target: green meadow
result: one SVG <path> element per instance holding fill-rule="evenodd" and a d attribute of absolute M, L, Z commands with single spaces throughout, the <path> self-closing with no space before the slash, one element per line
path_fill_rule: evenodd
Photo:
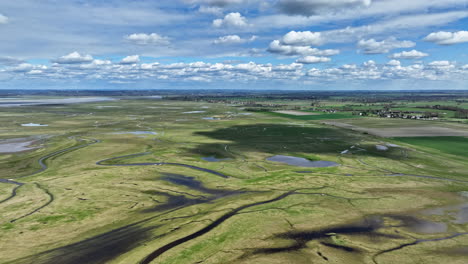
<path fill-rule="evenodd" d="M 398 141 L 417 146 L 427 148 L 433 149 L 437 151 L 462 157 L 468 157 L 468 137 L 408 137 L 406 138 L 401 138 L 397 139 Z"/>
<path fill-rule="evenodd" d="M 467 124 L 430 121 L 366 118 L 343 113 L 298 116 L 267 112 L 249 112 L 241 105 L 202 101 L 196 102 L 162 99 L 148 99 L 125 97 L 111 101 L 80 104 L 9 107 L 0 108 L 0 145 L 10 139 L 33 139 L 29 150 L 0 153 L 0 211 L 2 216 L 0 226 L 0 263 L 175 263 L 416 263 L 466 263 L 466 250 L 468 243 L 468 220 L 462 211 L 468 203 L 468 139 L 462 136 L 456 137 L 380 137 L 360 130 L 328 125 L 323 121 L 344 122 L 363 129 L 392 129 L 417 127 L 422 134 L 437 126 L 448 127 L 461 133 L 468 131 Z M 288 156 L 302 166 L 268 160 L 275 156 Z M 294 106 L 306 105 L 307 101 L 294 101 L 275 99 L 277 103 Z M 347 102 L 328 100 L 323 105 L 346 105 Z M 27 123 L 40 123 L 48 126 L 23 127 Z"/>

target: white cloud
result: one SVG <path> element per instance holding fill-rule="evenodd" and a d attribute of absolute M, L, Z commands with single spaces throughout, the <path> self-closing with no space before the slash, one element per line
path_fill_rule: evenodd
<path fill-rule="evenodd" d="M 421 58 L 429 56 L 429 54 L 415 50 L 414 49 L 410 51 L 403 51 L 399 53 L 395 53 L 388 57 L 395 59 L 421 59 Z"/>
<path fill-rule="evenodd" d="M 244 0 L 188 0 L 184 1 L 193 4 L 205 4 L 210 6 L 223 7 L 230 5 L 239 4 L 240 4 L 246 1 Z"/>
<path fill-rule="evenodd" d="M 44 72 L 41 70 L 32 70 L 26 73 L 29 74 L 34 75 L 37 74 L 41 74 Z"/>
<path fill-rule="evenodd" d="M 361 40 L 365 40 L 366 36 L 374 36 L 378 35 L 387 36 L 391 34 L 399 34 L 402 32 L 412 32 L 417 29 L 426 28 L 436 26 L 444 25 L 463 18 L 468 17 L 468 11 L 450 11 L 441 13 L 398 15 L 389 18 L 386 16 L 376 22 L 355 27 L 348 27 L 323 31 L 320 32 L 323 43 L 347 43 Z M 324 16 L 303 17 L 298 16 L 274 15 L 270 15 L 257 18 L 252 20 L 255 27 L 261 30 L 266 30 L 270 28 L 286 28 L 296 26 L 300 27 L 318 24 L 344 19 L 343 17 L 336 15 L 328 17 Z M 350 18 L 361 17 L 361 12 L 348 17 Z"/>
<path fill-rule="evenodd" d="M 81 64 L 80 63 L 79 68 L 84 69 L 96 69 L 101 67 L 108 66 L 112 65 L 112 62 L 109 60 L 103 60 L 95 59 L 90 63 L 85 64 Z"/>
<path fill-rule="evenodd" d="M 303 69 L 303 64 L 299 63 L 293 63 L 289 64 L 281 64 L 273 67 L 272 70 L 272 71 L 289 72 L 293 71 L 295 72 L 299 71 Z"/>
<path fill-rule="evenodd" d="M 426 41 L 433 42 L 442 45 L 449 45 L 461 43 L 466 42 L 468 42 L 468 31 L 448 32 L 442 31 L 431 33 L 423 39 Z"/>
<path fill-rule="evenodd" d="M 327 12 L 339 10 L 346 8 L 365 7 L 369 6 L 372 1 L 370 0 L 278 0 L 277 6 L 280 11 L 288 15 L 298 15 L 309 16 L 316 15 L 323 12 Z"/>
<path fill-rule="evenodd" d="M 206 14 L 211 14 L 219 16 L 222 15 L 223 11 L 223 9 L 219 7 L 209 6 L 200 6 L 198 10 L 198 12 Z"/>
<path fill-rule="evenodd" d="M 453 68 L 455 67 L 455 63 L 454 65 L 452 62 L 445 60 L 441 60 L 443 61 L 434 61 L 429 63 L 428 66 L 429 67 L 434 69 L 441 70 Z"/>
<path fill-rule="evenodd" d="M 281 42 L 287 45 L 300 46 L 310 46 L 312 45 L 317 46 L 322 44 L 323 42 L 322 36 L 320 32 L 302 31 L 303 32 L 290 31 L 282 37 Z"/>
<path fill-rule="evenodd" d="M 237 35 L 228 35 L 226 36 L 222 36 L 212 42 L 215 44 L 236 44 L 243 43 L 246 41 L 242 39 Z"/>
<path fill-rule="evenodd" d="M 10 68 L 11 71 L 18 72 L 27 72 L 33 69 L 34 66 L 32 64 L 26 63 L 22 63 L 18 65 L 18 66 Z"/>
<path fill-rule="evenodd" d="M 330 49 L 322 50 L 316 48 L 312 48 L 308 46 L 301 46 L 283 45 L 279 40 L 275 40 L 271 42 L 267 51 L 277 54 L 289 56 L 297 56 L 295 55 L 306 56 L 308 55 L 313 56 L 331 56 L 339 54 L 339 50 L 334 49 Z"/>
<path fill-rule="evenodd" d="M 412 1 L 404 0 L 382 0 L 376 1 L 374 0 L 368 8 L 362 9 L 349 10 L 349 11 L 358 15 L 365 16 L 373 16 L 381 14 L 389 15 L 392 14 L 398 14 L 421 11 L 426 12 L 427 10 L 434 9 L 460 6 L 461 7 L 466 6 L 466 0 L 410 0 Z"/>
<path fill-rule="evenodd" d="M 379 80 L 408 80 L 451 81 L 455 79 L 462 80 L 466 78 L 462 67 L 458 68 L 452 63 L 448 61 L 436 61 L 425 65 L 419 64 L 415 64 L 407 66 L 402 66 L 398 60 L 392 60 L 384 65 L 379 65 L 375 63 L 364 63 L 361 65 L 347 64 L 337 68 L 315 69 L 317 68 L 312 69 L 307 72 L 308 77 L 318 80 L 324 80 L 328 82 L 339 81 Z"/>
<path fill-rule="evenodd" d="M 363 65 L 366 67 L 370 67 L 368 68 L 375 67 L 376 67 L 377 64 L 376 63 L 374 60 L 368 60 L 367 62 L 363 62 Z"/>
<path fill-rule="evenodd" d="M 24 62 L 23 60 L 7 56 L 8 57 L 0 57 L 0 65 L 16 65 Z"/>
<path fill-rule="evenodd" d="M 9 22 L 9 18 L 6 16 L 2 14 L 0 14 L 0 24 L 5 24 Z"/>
<path fill-rule="evenodd" d="M 90 55 L 82 55 L 79 53 L 75 51 L 67 55 L 62 56 L 57 59 L 54 60 L 54 62 L 61 64 L 71 64 L 84 63 L 91 62 L 93 61 L 93 57 Z"/>
<path fill-rule="evenodd" d="M 291 31 L 286 34 L 279 40 L 273 40 L 270 44 L 267 50 L 268 52 L 288 56 L 311 56 L 308 61 L 313 61 L 315 57 L 331 56 L 339 54 L 339 50 L 334 49 L 330 49 L 322 50 L 316 48 L 312 48 L 311 45 L 320 45 L 324 43 L 321 32 L 301 31 Z"/>
<path fill-rule="evenodd" d="M 154 33 L 149 34 L 143 33 L 136 33 L 134 34 L 128 35 L 124 37 L 126 40 L 135 44 L 142 45 L 168 45 L 170 44 L 170 40 L 168 37 L 159 35 L 160 34 Z"/>
<path fill-rule="evenodd" d="M 374 61 L 366 61 L 359 65 L 355 64 L 345 64 L 341 66 L 307 70 L 303 64 L 312 63 L 327 62 L 330 58 L 317 56 L 316 58 L 307 56 L 295 63 L 287 64 L 273 65 L 269 63 L 210 63 L 204 62 L 161 64 L 156 62 L 152 63 L 141 63 L 130 64 L 112 63 L 107 60 L 95 60 L 88 64 L 71 65 L 67 64 L 54 64 L 49 68 L 43 65 L 37 65 L 26 63 L 13 67 L 0 68 L 3 77 L 8 76 L 12 78 L 25 78 L 43 79 L 49 81 L 60 80 L 71 81 L 94 80 L 101 80 L 109 82 L 126 82 L 139 80 L 179 82 L 201 81 L 222 82 L 255 82 L 259 81 L 268 83 L 274 81 L 288 82 L 295 85 L 299 82 L 316 81 L 320 83 L 343 83 L 347 85 L 359 81 L 377 80 L 382 81 L 405 80 L 414 84 L 414 80 L 462 82 L 468 80 L 468 67 L 464 65 L 457 66 L 457 63 L 448 61 L 434 61 L 428 64 L 418 63 L 407 66 L 403 66 L 398 60 L 392 60 L 384 64 L 379 64 Z"/>
<path fill-rule="evenodd" d="M 247 19 L 237 12 L 233 12 L 235 13 L 230 13 L 226 15 L 223 19 L 217 19 L 213 20 L 213 26 L 216 27 L 228 26 L 229 27 L 245 27 L 249 26 Z"/>
<path fill-rule="evenodd" d="M 134 64 L 139 62 L 140 60 L 139 55 L 130 55 L 132 56 L 128 56 L 122 59 L 120 63 L 123 64 Z"/>
<path fill-rule="evenodd" d="M 374 39 L 363 40 L 363 39 L 359 41 L 357 45 L 359 49 L 364 50 L 362 51 L 366 54 L 378 54 L 387 53 L 391 51 L 389 50 L 400 48 L 408 48 L 413 47 L 417 44 L 411 41 L 400 41 L 393 37 L 390 37 L 385 40 L 381 41 L 377 41 Z"/>
<path fill-rule="evenodd" d="M 94 60 L 93 60 L 92 64 L 99 65 L 109 65 L 113 63 L 109 60 L 102 60 L 96 59 Z"/>
<path fill-rule="evenodd" d="M 295 61 L 298 63 L 307 64 L 311 64 L 327 62 L 331 61 L 331 59 L 327 57 L 308 56 L 306 56 L 301 58 Z"/>
<path fill-rule="evenodd" d="M 401 66 L 401 62 L 397 60 L 390 60 L 387 64 L 388 66 L 392 66 L 396 67 Z"/>
<path fill-rule="evenodd" d="M 463 18 L 468 17 L 468 11 L 454 11 L 450 12 L 437 13 L 425 14 L 419 14 L 401 15 L 395 18 L 386 19 L 386 20 L 373 24 L 356 27 L 345 28 L 343 31 L 358 35 L 371 34 L 377 34 L 382 33 L 387 34 L 390 32 L 400 33 L 402 29 L 403 30 L 422 28 L 438 25 L 443 25 Z"/>
<path fill-rule="evenodd" d="M 405 48 L 414 47 L 414 42 L 410 41 L 399 41 L 392 37 L 381 41 L 374 38 L 372 42 L 364 37 L 368 36 L 398 34 L 402 32 L 411 31 L 420 28 L 442 25 L 467 17 L 468 17 L 468 11 L 454 11 L 450 12 L 424 14 L 399 15 L 391 18 L 384 17 L 383 19 L 373 23 L 355 27 L 349 27 L 320 31 L 321 44 L 332 43 L 348 43 L 360 40 L 363 46 L 372 45 L 379 46 L 379 41 L 381 45 L 387 44 L 388 49 L 393 42 L 402 42 L 399 47 Z M 319 24 L 325 21 L 334 21 L 337 16 L 332 16 L 333 19 L 322 16 L 314 16 L 309 18 L 297 16 L 274 15 L 255 18 L 252 23 L 260 30 L 265 30 L 276 27 L 281 28 L 295 26 L 307 26 L 313 24 Z M 369 51 L 376 52 L 378 50 L 370 48 Z M 389 44 L 384 42 L 391 42 Z"/>
<path fill-rule="evenodd" d="M 339 21 L 350 21 L 357 19 L 372 18 L 371 22 L 377 19 L 385 22 L 383 23 L 379 22 L 374 24 L 368 23 L 362 26 L 351 28 L 360 28 L 364 31 L 366 27 L 374 25 L 378 26 L 377 29 L 383 25 L 387 31 L 402 29 L 408 29 L 436 25 L 442 25 L 468 16 L 468 11 L 445 11 L 450 9 L 455 10 L 466 10 L 466 0 L 446 0 L 442 1 L 438 0 L 380 0 L 378 1 L 373 1 L 371 5 L 365 8 L 346 8 L 337 12 L 327 13 L 311 16 L 288 15 L 275 13 L 261 16 L 251 19 L 253 24 L 262 29 L 269 28 L 278 28 L 307 27 Z M 438 11 L 445 8 L 444 12 Z M 428 14 L 428 10 L 433 11 Z"/>
<path fill-rule="evenodd" d="M 212 42 L 215 44 L 240 44 L 248 42 L 251 42 L 258 38 L 256 37 L 258 36 L 251 36 L 250 38 L 246 39 L 244 39 L 237 35 L 229 35 L 225 36 L 222 36 Z"/>
<path fill-rule="evenodd" d="M 158 62 L 153 62 L 155 63 L 142 63 L 141 65 L 141 69 L 144 70 L 151 70 L 155 68 L 160 65 Z"/>
<path fill-rule="evenodd" d="M 7 70 L 12 72 L 19 73 L 27 73 L 33 71 L 38 71 L 47 70 L 48 68 L 47 66 L 43 65 L 35 65 L 28 63 L 20 63 L 19 65 L 12 67 L 7 68 Z"/>
<path fill-rule="evenodd" d="M 186 78 L 187 81 L 204 82 L 210 82 L 211 80 L 211 79 L 201 76 L 193 76 L 191 77 Z"/>
<path fill-rule="evenodd" d="M 209 49 L 213 32 L 202 30 L 206 22 L 221 17 L 213 17 L 201 14 L 196 11 L 201 6 L 223 9 L 200 0 L 195 6 L 181 8 L 179 1 L 166 2 L 162 1 L 106 1 L 100 4 L 92 2 L 85 5 L 80 1 L 44 1 L 29 9 L 33 0 L 23 1 L 5 1 L 0 12 L 10 17 L 10 24 L 1 28 L 8 31 L 3 33 L 9 38 L 0 47 L 6 54 L 31 59 L 64 53 L 77 48 L 96 55 L 110 54 L 123 55 L 129 52 L 147 53 L 155 57 L 164 56 L 191 56 L 195 54 L 202 56 L 206 54 L 213 55 L 220 49 Z M 442 16 L 449 15 L 456 20 L 466 12 L 466 0 L 381 0 L 373 1 L 368 8 L 345 8 L 331 14 L 327 13 L 312 17 L 280 15 L 275 7 L 276 0 L 245 0 L 246 5 L 227 6 L 225 13 L 239 12 L 248 18 L 248 23 L 254 25 L 250 28 L 265 37 L 294 30 L 336 29 L 348 25 L 354 28 L 363 26 L 352 38 L 342 37 L 351 42 L 356 42 L 360 39 L 374 38 L 381 41 L 386 35 L 405 36 L 417 36 L 422 33 L 411 30 L 422 21 L 440 25 L 446 24 L 447 20 L 431 16 L 436 14 Z M 128 50 L 128 45 L 123 45 L 118 39 L 130 34 L 141 32 L 149 33 L 154 32 L 177 39 L 177 47 L 156 49 L 142 48 Z M 257 19 L 270 15 L 282 17 L 280 19 L 272 18 L 264 23 L 272 27 L 277 23 L 283 28 L 277 31 L 268 31 L 257 25 Z M 374 29 L 382 22 L 396 21 L 394 25 L 401 25 L 376 34 Z M 259 2 L 270 2 L 270 10 L 258 11 Z M 58 14 L 53 18 L 46 15 L 56 8 Z M 406 15 L 415 19 L 409 22 L 399 20 Z M 421 15 L 429 15 L 432 17 L 422 20 Z M 433 28 L 448 28 L 460 30 L 455 26 Z M 464 8 L 451 8 L 457 4 Z M 60 21 L 61 27 L 56 26 L 56 21 Z M 296 27 L 288 26 L 292 24 L 303 25 Z M 227 35 L 236 32 L 223 32 Z M 456 14 L 449 11 L 459 10 Z M 327 42 L 333 42 L 326 36 Z M 370 33 L 365 32 L 366 27 Z M 34 34 L 30 34 L 33 29 Z"/>

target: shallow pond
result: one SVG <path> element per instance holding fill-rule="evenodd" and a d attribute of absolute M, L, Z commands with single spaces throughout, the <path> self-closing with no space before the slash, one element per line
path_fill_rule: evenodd
<path fill-rule="evenodd" d="M 145 212 L 150 212 L 170 210 L 182 206 L 187 206 L 204 203 L 207 203 L 226 196 L 240 194 L 242 191 L 219 189 L 212 189 L 204 186 L 202 182 L 193 177 L 178 174 L 168 173 L 163 173 L 161 179 L 162 180 L 177 185 L 189 188 L 190 189 L 204 193 L 204 195 L 199 195 L 188 193 L 173 194 L 159 191 L 160 190 L 146 191 L 144 193 L 156 196 L 162 196 L 166 198 L 166 201 L 150 209 L 146 209 Z"/>
<path fill-rule="evenodd" d="M 419 233 L 431 234 L 436 233 L 442 233 L 447 232 L 447 224 L 442 222 L 437 222 L 424 219 L 416 217 L 417 216 L 406 216 L 401 215 L 397 216 L 392 216 L 393 219 L 401 221 L 403 227 L 412 232 Z"/>
<path fill-rule="evenodd" d="M 120 106 L 113 106 L 109 105 L 111 106 L 96 106 L 97 109 L 110 108 L 120 108 Z"/>
<path fill-rule="evenodd" d="M 332 167 L 339 166 L 340 164 L 330 161 L 311 161 L 307 159 L 298 157 L 290 156 L 278 155 L 277 155 L 267 158 L 268 162 L 269 161 L 285 163 L 289 165 L 301 167 Z"/>
<path fill-rule="evenodd" d="M 30 147 L 30 145 L 34 143 L 37 139 L 31 138 L 13 138 L 15 139 L 0 140 L 0 153 L 11 153 L 24 151 L 33 149 L 36 147 Z"/>
<path fill-rule="evenodd" d="M 49 125 L 45 124 L 31 123 L 27 123 L 25 124 L 21 124 L 21 126 L 26 127 L 45 127 Z"/>
<path fill-rule="evenodd" d="M 385 151 L 388 150 L 388 147 L 383 145 L 377 145 L 375 146 L 377 150 L 381 151 Z"/>
<path fill-rule="evenodd" d="M 468 202 L 466 202 L 461 204 L 450 206 L 441 207 L 427 210 L 423 212 L 424 214 L 428 215 L 449 216 L 451 220 L 450 221 L 451 223 L 458 224 L 467 224 L 468 222 Z"/>
<path fill-rule="evenodd" d="M 207 111 L 189 111 L 187 112 L 183 112 L 183 114 L 193 114 L 200 113 L 204 113 Z"/>
<path fill-rule="evenodd" d="M 130 131 L 126 132 L 116 132 L 111 134 L 125 134 L 142 135 L 155 135 L 159 134 L 157 132 L 149 131 Z"/>
<path fill-rule="evenodd" d="M 0 99 L 0 107 L 15 107 L 24 106 L 41 105 L 45 105 L 45 104 L 49 105 L 68 104 L 83 103 L 87 103 L 105 101 L 112 101 L 117 99 L 107 97 L 72 97 L 74 98 L 42 99 L 24 99 L 20 98 L 10 99 Z"/>

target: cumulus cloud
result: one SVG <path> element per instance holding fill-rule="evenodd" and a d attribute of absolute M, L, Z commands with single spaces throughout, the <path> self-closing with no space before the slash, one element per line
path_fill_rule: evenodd
<path fill-rule="evenodd" d="M 388 66 L 392 66 L 396 67 L 401 65 L 401 62 L 397 60 L 390 60 L 387 64 Z"/>
<path fill-rule="evenodd" d="M 309 16 L 316 15 L 323 12 L 331 12 L 344 9 L 346 8 L 365 7 L 369 6 L 373 0 L 280 0 L 277 2 L 277 6 L 280 11 L 288 15 L 298 15 Z"/>
<path fill-rule="evenodd" d="M 395 53 L 388 57 L 395 59 L 421 59 L 421 58 L 429 56 L 429 54 L 415 50 L 414 49 L 410 51 L 403 51 L 399 53 Z"/>
<path fill-rule="evenodd" d="M 74 64 L 91 62 L 93 61 L 93 57 L 90 55 L 82 55 L 79 53 L 75 51 L 67 55 L 62 56 L 57 59 L 56 59 L 52 61 L 61 64 Z"/>
<path fill-rule="evenodd" d="M 136 33 L 134 34 L 128 35 L 124 37 L 124 39 L 134 44 L 141 45 L 169 45 L 170 43 L 170 38 L 166 37 L 167 36 L 162 36 L 156 33 L 147 34 L 145 33 Z"/>
<path fill-rule="evenodd" d="M 357 45 L 359 49 L 360 49 L 366 54 L 378 54 L 387 53 L 391 51 L 392 49 L 403 48 L 408 48 L 413 47 L 417 44 L 411 41 L 400 41 L 393 37 L 391 37 L 381 41 L 376 41 L 375 39 L 371 39 L 365 40 L 363 39 L 359 41 Z"/>
<path fill-rule="evenodd" d="M 269 82 L 276 81 L 296 83 L 296 81 L 313 81 L 330 83 L 337 82 L 361 81 L 376 80 L 382 81 L 389 80 L 395 80 L 464 81 L 468 80 L 468 67 L 464 65 L 457 66 L 457 63 L 448 61 L 434 61 L 426 64 L 420 63 L 404 66 L 397 60 L 392 60 L 385 64 L 379 64 L 374 61 L 368 61 L 361 64 L 346 64 L 336 67 L 329 67 L 321 69 L 314 68 L 309 70 L 303 64 L 325 62 L 330 58 L 306 56 L 294 63 L 276 65 L 252 62 L 246 63 L 212 63 L 202 62 L 161 64 L 156 62 L 152 63 L 134 63 L 130 64 L 112 63 L 107 60 L 95 60 L 87 64 L 54 64 L 50 67 L 26 63 L 12 67 L 0 68 L 3 76 L 26 78 L 43 79 L 48 81 L 59 80 L 102 80 L 111 83 L 140 80 L 180 82 L 206 81 L 219 82 L 231 82 L 235 83 L 256 81 Z"/>
<path fill-rule="evenodd" d="M 34 66 L 32 64 L 26 63 L 22 63 L 14 67 L 10 68 L 11 71 L 18 72 L 27 72 L 33 69 Z"/>
<path fill-rule="evenodd" d="M 42 71 L 48 69 L 48 67 L 44 65 L 36 65 L 28 63 L 20 63 L 19 65 L 12 67 L 7 68 L 7 70 L 12 72 L 19 73 L 28 73 L 32 71 Z"/>
<path fill-rule="evenodd" d="M 2 14 L 0 14 L 0 24 L 4 24 L 8 23 L 9 19 L 8 17 Z"/>
<path fill-rule="evenodd" d="M 331 56 L 339 54 L 339 50 L 333 49 L 328 49 L 322 50 L 308 46 L 300 46 L 286 45 L 282 43 L 278 40 L 273 40 L 270 44 L 267 50 L 268 52 L 288 56 L 298 56 L 296 55 L 305 56 Z"/>
<path fill-rule="evenodd" d="M 439 61 L 434 61 L 429 63 L 428 66 L 428 67 L 439 70 L 446 69 L 454 68 L 455 66 L 456 65 L 451 62 L 446 60 L 443 60 Z"/>
<path fill-rule="evenodd" d="M 447 32 L 443 31 L 442 31 L 431 33 L 423 39 L 426 41 L 436 43 L 440 45 L 449 45 L 461 43 L 466 42 L 468 42 L 468 31 Z"/>
<path fill-rule="evenodd" d="M 303 64 L 299 63 L 292 63 L 290 64 L 282 64 L 275 66 L 272 67 L 272 71 L 289 72 L 295 72 L 299 71 L 303 69 Z"/>
<path fill-rule="evenodd" d="M 324 43 L 324 40 L 320 32 L 302 31 L 291 31 L 286 34 L 279 40 L 273 40 L 270 44 L 267 50 L 268 52 L 288 56 L 313 56 L 307 59 L 302 58 L 304 63 L 308 63 L 305 61 L 314 61 L 318 57 L 324 57 L 331 56 L 339 54 L 339 50 L 333 49 L 327 49 L 323 50 L 311 47 L 311 46 L 315 45 L 320 45 Z"/>
<path fill-rule="evenodd" d="M 92 63 L 96 65 L 109 65 L 113 63 L 109 60 L 104 60 L 94 59 Z"/>
<path fill-rule="evenodd" d="M 212 23 L 214 27 L 220 27 L 224 26 L 231 27 L 246 27 L 249 25 L 246 18 L 241 15 L 241 14 L 237 12 L 227 14 L 223 19 L 217 19 L 213 20 L 213 23 Z"/>
<path fill-rule="evenodd" d="M 134 64 L 139 62 L 140 60 L 139 55 L 131 55 L 126 57 L 121 60 L 120 64 Z"/>
<path fill-rule="evenodd" d="M 246 39 L 244 39 L 237 35 L 229 35 L 225 36 L 222 36 L 212 42 L 215 44 L 227 44 L 225 45 L 234 44 L 240 44 L 253 41 L 258 37 L 256 36 L 251 36 L 250 38 Z"/>
<path fill-rule="evenodd" d="M 435 81 L 433 80 L 445 81 L 457 79 L 462 80 L 466 74 L 462 67 L 456 67 L 453 63 L 446 61 L 436 61 L 425 65 L 419 64 L 415 64 L 407 66 L 402 66 L 398 60 L 392 60 L 384 65 L 380 65 L 373 63 L 363 63 L 362 65 L 350 64 L 346 64 L 336 68 L 317 69 L 315 68 L 311 69 L 307 72 L 307 76 L 319 80 L 326 80 L 327 82 L 349 80 L 355 81 L 364 80 L 424 80 Z"/>
<path fill-rule="evenodd" d="M 101 67 L 108 66 L 112 65 L 112 62 L 110 60 L 106 60 L 94 59 L 91 63 L 81 64 L 79 66 L 80 69 L 97 69 Z"/>
<path fill-rule="evenodd" d="M 324 41 L 320 32 L 302 31 L 303 32 L 290 31 L 282 37 L 281 42 L 287 45 L 300 46 L 309 46 L 313 45 L 316 46 L 321 45 Z"/>
<path fill-rule="evenodd" d="M 295 61 L 298 63 L 307 64 L 311 64 L 327 62 L 331 61 L 331 59 L 327 57 L 308 56 L 306 56 L 301 58 Z"/>
<path fill-rule="evenodd" d="M 32 70 L 26 73 L 29 74 L 34 75 L 37 74 L 42 74 L 43 72 L 43 70 Z"/>

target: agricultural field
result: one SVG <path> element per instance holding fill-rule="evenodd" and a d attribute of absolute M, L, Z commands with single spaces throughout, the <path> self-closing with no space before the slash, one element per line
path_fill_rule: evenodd
<path fill-rule="evenodd" d="M 350 111 L 325 112 L 320 110 L 347 106 L 357 103 L 351 98 L 337 96 L 311 100 L 275 98 L 256 100 L 260 111 L 252 111 L 249 98 L 240 96 L 229 100 L 211 97 L 196 101 L 179 100 L 180 94 L 166 97 L 124 96 L 105 97 L 73 102 L 64 101 L 65 97 L 33 97 L 42 103 L 0 107 L 0 252 L 0 263 L 37 264 L 54 263 L 73 264 L 90 263 L 331 263 L 466 263 L 468 252 L 468 124 L 454 120 L 415 120 L 356 116 Z M 18 102 L 32 97 L 19 97 Z"/>

